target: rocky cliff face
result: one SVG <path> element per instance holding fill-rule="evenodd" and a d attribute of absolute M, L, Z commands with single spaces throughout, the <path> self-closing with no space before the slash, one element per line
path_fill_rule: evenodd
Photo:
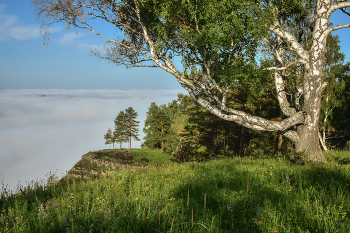
<path fill-rule="evenodd" d="M 128 151 L 118 150 L 111 151 L 107 150 L 105 151 L 90 152 L 83 155 L 80 161 L 78 161 L 68 173 L 67 176 L 70 177 L 80 178 L 89 177 L 96 177 L 103 174 L 117 170 L 134 169 L 148 163 L 148 159 L 144 158 L 139 160 L 135 160 L 135 158 Z"/>

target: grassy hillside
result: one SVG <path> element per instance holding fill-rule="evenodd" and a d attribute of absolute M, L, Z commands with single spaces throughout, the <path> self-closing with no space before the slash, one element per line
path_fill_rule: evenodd
<path fill-rule="evenodd" d="M 160 154 L 156 151 L 137 150 L 128 154 L 134 156 L 133 169 L 116 169 L 112 172 L 100 173 L 94 178 L 79 179 L 65 177 L 55 184 L 28 188 L 10 197 L 1 196 L 0 205 L 0 232 L 177 232 L 349 232 L 350 222 L 348 216 L 350 212 L 350 195 L 349 191 L 350 177 L 349 165 L 345 161 L 349 156 L 348 152 L 331 152 L 327 156 L 330 163 L 326 165 L 293 165 L 285 158 L 245 158 L 223 159 L 198 163 L 192 162 L 179 164 L 170 162 L 168 155 Z M 136 166 L 143 158 L 149 159 L 149 163 Z"/>

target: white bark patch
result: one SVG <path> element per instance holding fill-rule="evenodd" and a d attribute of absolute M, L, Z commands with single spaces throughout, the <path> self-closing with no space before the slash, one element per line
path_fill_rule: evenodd
<path fill-rule="evenodd" d="M 321 14 L 325 12 L 326 10 L 324 6 L 318 10 L 318 14 Z"/>

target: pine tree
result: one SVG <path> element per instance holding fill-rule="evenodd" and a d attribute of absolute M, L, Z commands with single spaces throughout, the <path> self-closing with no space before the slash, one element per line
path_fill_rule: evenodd
<path fill-rule="evenodd" d="M 116 142 L 119 143 L 120 143 L 120 149 L 122 149 L 122 143 L 124 142 L 128 142 L 127 129 L 127 121 L 126 114 L 123 112 L 125 111 L 120 111 L 114 121 L 115 126 L 114 137 Z"/>
<path fill-rule="evenodd" d="M 169 114 L 169 110 L 166 105 L 162 105 L 158 106 L 153 102 L 149 108 L 145 122 L 145 125 L 143 130 L 146 135 L 144 138 L 145 142 L 144 141 L 145 145 L 151 148 L 161 148 L 161 152 L 163 153 L 166 141 L 167 135 L 168 135 L 171 123 Z"/>
<path fill-rule="evenodd" d="M 111 129 L 109 128 L 107 131 L 107 132 L 104 136 L 105 141 L 106 139 L 105 143 L 106 145 L 109 144 L 113 144 L 113 150 L 114 148 L 114 143 L 116 142 L 114 136 L 114 135 Z"/>
<path fill-rule="evenodd" d="M 125 110 L 126 122 L 126 136 L 128 137 L 129 143 L 129 149 L 131 149 L 131 139 L 133 139 L 136 141 L 140 141 L 139 137 L 138 139 L 139 133 L 138 135 L 139 128 L 138 130 L 139 124 L 140 122 L 135 120 L 138 116 L 137 112 L 131 107 L 130 107 Z"/>

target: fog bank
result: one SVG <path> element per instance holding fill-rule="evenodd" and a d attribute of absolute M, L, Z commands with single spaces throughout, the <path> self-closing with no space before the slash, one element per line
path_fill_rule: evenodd
<path fill-rule="evenodd" d="M 113 129 L 114 125 L 114 119 L 120 111 L 132 106 L 138 114 L 137 120 L 140 121 L 140 140 L 145 136 L 142 131 L 147 110 L 151 103 L 166 104 L 177 98 L 179 92 L 185 93 L 184 90 L 98 90 L 28 89 L 5 89 L 0 91 L 0 180 L 9 185 L 11 189 L 15 188 L 19 180 L 23 186 L 27 181 L 44 179 L 47 173 L 56 171 L 59 178 L 67 171 L 87 152 L 107 148 L 112 148 L 112 145 L 104 145 L 104 135 L 109 127 Z M 139 148 L 142 141 L 138 142 L 132 141 L 132 148 Z M 123 147 L 127 147 L 126 142 Z"/>

